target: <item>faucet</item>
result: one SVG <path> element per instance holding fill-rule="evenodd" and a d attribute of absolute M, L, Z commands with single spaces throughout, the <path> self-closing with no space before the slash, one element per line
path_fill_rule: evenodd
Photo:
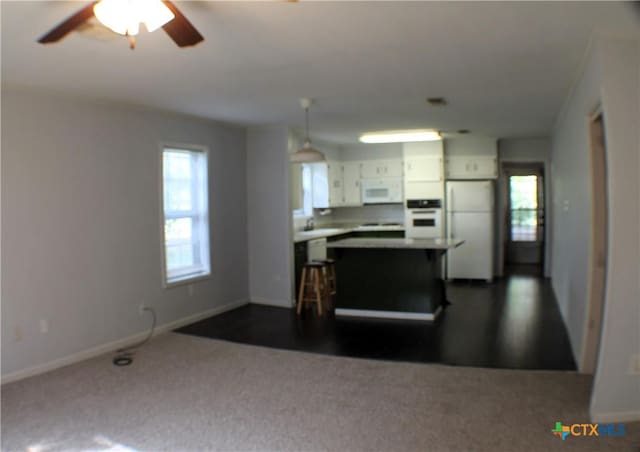
<path fill-rule="evenodd" d="M 306 220 L 306 225 L 305 225 L 303 230 L 305 231 L 309 231 L 314 229 L 314 221 L 313 217 L 311 217 Z"/>

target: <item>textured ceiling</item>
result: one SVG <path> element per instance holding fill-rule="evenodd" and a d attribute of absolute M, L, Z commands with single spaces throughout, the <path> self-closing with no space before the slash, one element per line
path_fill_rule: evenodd
<path fill-rule="evenodd" d="M 143 105 L 241 124 L 285 124 L 298 127 L 304 122 L 297 98 L 308 96 L 318 99 L 310 113 L 314 135 L 335 142 L 352 143 L 363 130 L 427 127 L 449 130 L 467 128 L 476 133 L 498 137 L 536 136 L 548 134 L 576 75 L 593 31 L 631 35 L 639 31 L 638 17 L 630 4 L 566 2 L 463 3 L 383 2 L 176 2 L 205 37 L 205 42 L 192 49 L 178 49 L 163 31 L 139 35 L 137 50 L 130 51 L 125 38 L 98 40 L 74 32 L 58 44 L 44 46 L 36 43 L 38 37 L 83 6 L 84 2 L 1 2 L 2 25 L 2 83 L 40 88 L 74 96 Z M 450 104 L 444 108 L 429 107 L 423 100 L 429 96 L 445 96 Z"/>

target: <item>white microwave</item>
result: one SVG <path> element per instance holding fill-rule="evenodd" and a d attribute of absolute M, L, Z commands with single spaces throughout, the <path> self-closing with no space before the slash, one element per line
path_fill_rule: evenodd
<path fill-rule="evenodd" d="M 402 203 L 403 199 L 402 192 L 402 178 L 381 178 L 379 179 L 364 179 L 361 181 L 362 195 L 362 200 L 363 204 L 374 204 L 397 203 Z"/>

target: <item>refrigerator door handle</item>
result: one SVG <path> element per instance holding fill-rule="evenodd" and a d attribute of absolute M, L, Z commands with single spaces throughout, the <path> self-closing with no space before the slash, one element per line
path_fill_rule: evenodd
<path fill-rule="evenodd" d="M 449 239 L 453 239 L 454 236 L 453 231 L 452 211 L 453 209 L 453 187 L 449 186 L 449 194 L 448 199 L 449 207 L 447 210 L 447 229 L 449 232 Z"/>

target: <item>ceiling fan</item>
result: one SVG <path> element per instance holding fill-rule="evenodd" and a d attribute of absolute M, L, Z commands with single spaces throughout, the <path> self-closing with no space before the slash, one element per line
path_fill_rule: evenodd
<path fill-rule="evenodd" d="M 140 22 L 144 23 L 149 32 L 161 27 L 179 47 L 194 46 L 205 39 L 198 31 L 170 0 L 101 0 L 92 2 L 58 25 L 40 38 L 38 42 L 44 44 L 57 42 L 95 16 L 102 24 L 117 33 L 128 37 L 131 49 L 135 49 L 135 36 L 138 32 Z"/>

